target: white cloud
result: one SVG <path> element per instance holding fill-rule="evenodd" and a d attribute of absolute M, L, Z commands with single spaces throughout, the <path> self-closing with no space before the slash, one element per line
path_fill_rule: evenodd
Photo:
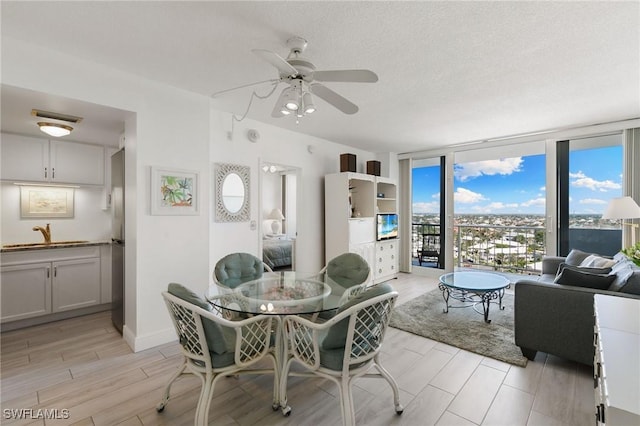
<path fill-rule="evenodd" d="M 490 160 L 466 163 L 456 165 L 454 173 L 456 178 L 463 182 L 469 179 L 484 175 L 510 175 L 521 170 L 521 166 L 523 162 L 522 157 L 513 157 L 515 158 L 510 158 L 495 160 Z"/>
<path fill-rule="evenodd" d="M 621 184 L 614 182 L 610 180 L 599 181 L 587 176 L 583 171 L 579 171 L 575 173 L 569 173 L 570 179 L 576 179 L 571 182 L 571 186 L 577 187 L 586 188 L 594 191 L 605 192 L 609 190 L 614 190 L 621 189 Z"/>
<path fill-rule="evenodd" d="M 428 203 L 424 202 L 413 203 L 413 213 L 438 213 L 440 208 L 439 206 L 439 202 L 432 202 Z"/>
<path fill-rule="evenodd" d="M 481 194 L 468 190 L 464 188 L 457 188 L 454 194 L 454 201 L 456 202 L 468 204 L 471 203 L 475 203 L 486 199 Z"/>
<path fill-rule="evenodd" d="M 588 199 L 583 199 L 579 201 L 579 204 L 589 204 L 606 205 L 607 203 L 608 202 L 600 199 L 586 198 Z"/>
<path fill-rule="evenodd" d="M 521 203 L 521 206 L 525 207 L 538 206 L 544 206 L 546 201 L 546 199 L 542 197 L 534 199 L 532 199 Z"/>

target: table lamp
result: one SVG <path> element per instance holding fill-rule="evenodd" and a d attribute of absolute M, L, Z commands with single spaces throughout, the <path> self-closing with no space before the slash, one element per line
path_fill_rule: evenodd
<path fill-rule="evenodd" d="M 629 196 L 624 196 L 611 199 L 602 217 L 604 219 L 631 219 L 640 218 L 640 206 Z M 625 223 L 623 220 L 622 225 L 627 225 L 633 228 L 638 227 L 638 224 L 630 223 Z M 635 244 L 635 230 L 632 228 L 632 245 Z"/>
<path fill-rule="evenodd" d="M 285 219 L 281 210 L 279 209 L 273 209 L 267 218 L 273 220 L 271 225 L 272 233 L 275 234 L 280 234 L 281 228 L 281 221 Z"/>

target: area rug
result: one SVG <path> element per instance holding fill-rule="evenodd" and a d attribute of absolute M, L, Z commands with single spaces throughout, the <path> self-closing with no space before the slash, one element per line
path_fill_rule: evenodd
<path fill-rule="evenodd" d="M 492 323 L 485 323 L 482 315 L 477 313 L 472 307 L 460 308 L 450 308 L 448 313 L 443 313 L 444 303 L 441 290 L 434 290 L 396 307 L 391 315 L 390 326 L 440 342 L 525 368 L 527 360 L 515 344 L 513 326 L 513 295 L 508 293 L 504 295 L 503 302 L 504 310 L 499 310 L 497 304 L 491 304 L 489 318 Z M 458 301 L 449 301 L 454 306 Z M 483 308 L 478 307 L 481 313 Z"/>

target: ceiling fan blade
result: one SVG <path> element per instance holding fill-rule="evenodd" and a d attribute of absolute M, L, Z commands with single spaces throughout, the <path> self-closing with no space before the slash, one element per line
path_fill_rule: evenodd
<path fill-rule="evenodd" d="M 284 59 L 280 56 L 274 52 L 262 49 L 253 49 L 252 52 L 256 55 L 262 59 L 266 61 L 278 69 L 280 73 L 288 76 L 293 75 L 297 75 L 298 71 Z"/>
<path fill-rule="evenodd" d="M 311 92 L 341 111 L 346 114 L 353 114 L 357 113 L 359 109 L 357 105 L 354 104 L 348 100 L 322 84 L 315 83 L 310 85 Z"/>
<path fill-rule="evenodd" d="M 261 81 L 259 82 L 251 83 L 220 91 L 216 92 L 211 95 L 212 98 L 215 98 L 223 94 L 236 90 L 244 88 L 258 85 L 266 83 L 275 83 L 281 81 L 278 79 L 270 79 L 268 80 Z"/>
<path fill-rule="evenodd" d="M 373 72 L 369 70 L 329 70 L 327 71 L 317 71 L 313 72 L 313 79 L 317 81 L 334 82 L 351 82 L 370 83 L 374 83 L 378 81 L 378 76 Z"/>

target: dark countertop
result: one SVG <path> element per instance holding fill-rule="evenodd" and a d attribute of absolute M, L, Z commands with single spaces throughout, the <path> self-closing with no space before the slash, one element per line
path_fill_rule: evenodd
<path fill-rule="evenodd" d="M 72 241 L 61 241 L 57 242 L 55 241 L 49 244 L 39 243 L 11 244 L 3 245 L 0 249 L 0 253 L 6 253 L 24 251 L 29 251 L 47 249 L 47 250 L 51 249 L 68 248 L 83 247 L 105 245 L 111 244 L 111 242 L 107 240 L 97 241 L 79 241 L 76 240 Z"/>

